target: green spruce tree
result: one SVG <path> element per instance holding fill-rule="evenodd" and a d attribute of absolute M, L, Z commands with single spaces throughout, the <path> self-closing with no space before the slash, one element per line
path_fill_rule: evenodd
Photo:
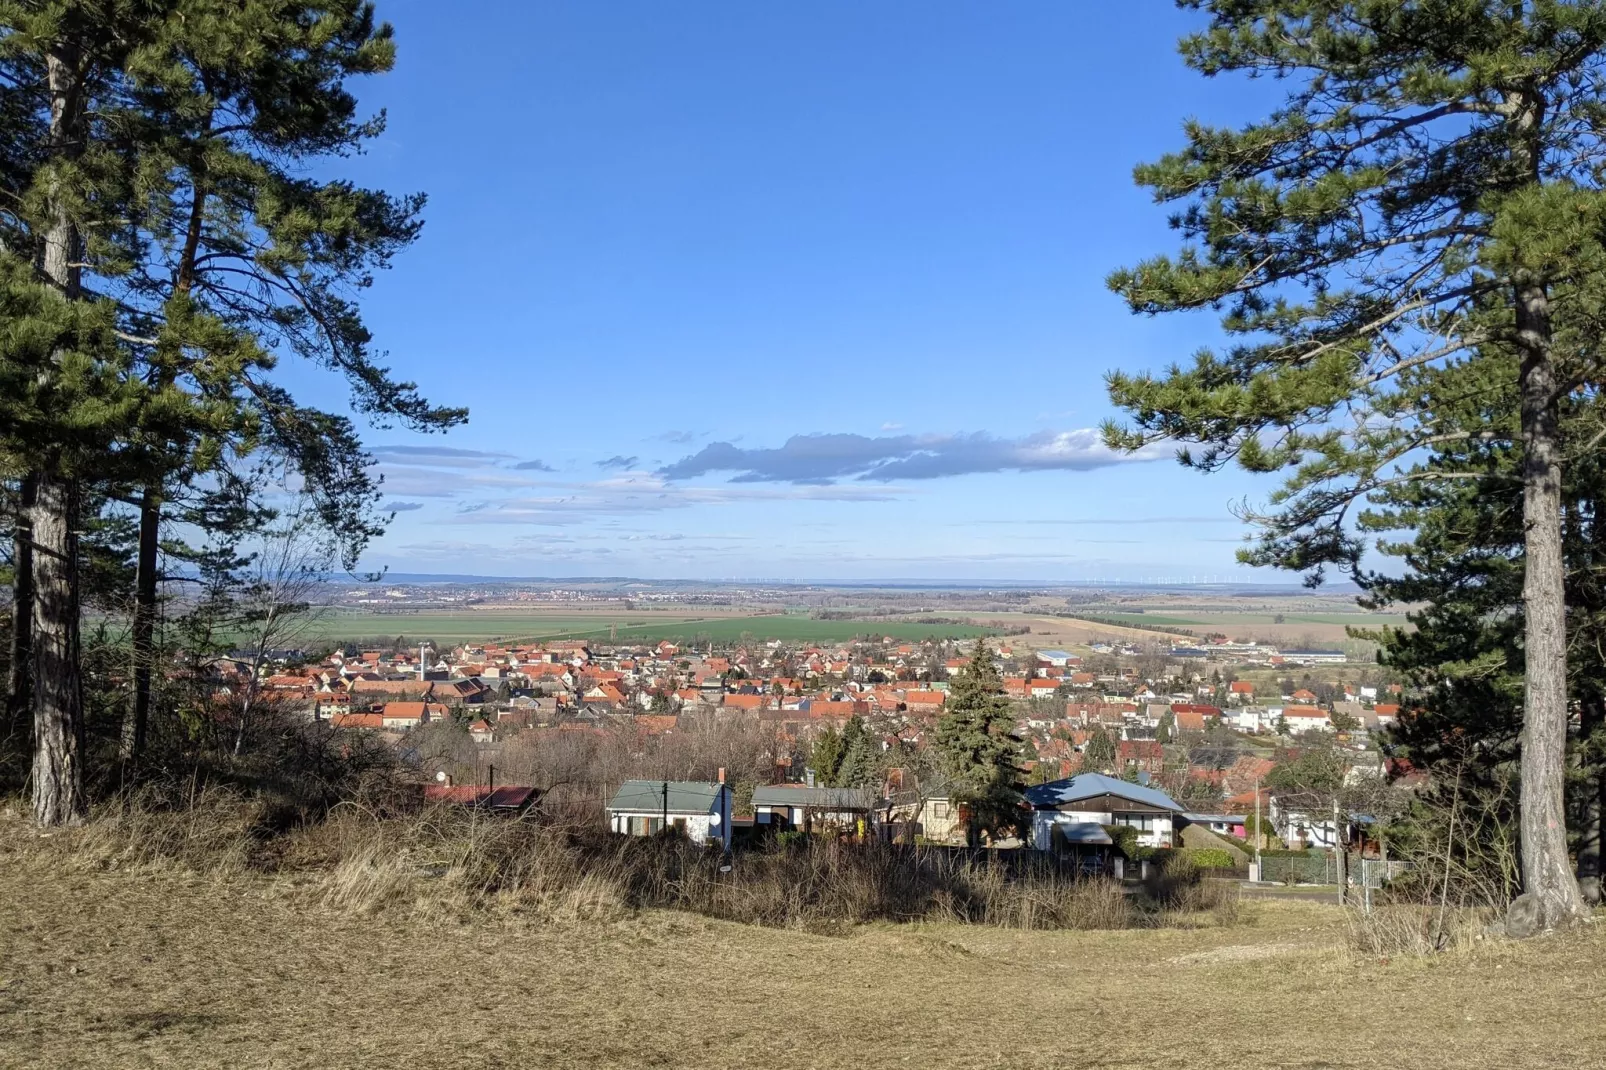
<path fill-rule="evenodd" d="M 1094 729 L 1083 749 L 1082 755 L 1083 759 L 1082 772 L 1106 773 L 1113 769 L 1117 755 L 1117 746 L 1106 729 L 1101 726 Z"/>
<path fill-rule="evenodd" d="M 833 725 L 828 725 L 815 736 L 811 749 L 809 767 L 814 771 L 816 783 L 823 786 L 835 785 L 842 764 L 844 753 L 842 736 Z"/>
<path fill-rule="evenodd" d="M 1176 733 L 1175 715 L 1169 709 L 1159 717 L 1156 732 L 1156 740 L 1162 744 L 1170 743 L 1174 740 Z"/>
<path fill-rule="evenodd" d="M 841 737 L 841 760 L 832 783 L 837 787 L 856 788 L 872 785 L 876 781 L 878 771 L 877 758 L 873 739 L 861 717 L 853 715 L 844 727 Z"/>
<path fill-rule="evenodd" d="M 1024 823 L 1022 773 L 1019 763 L 1021 740 L 1015 731 L 1016 719 L 985 641 L 978 639 L 969 663 L 950 689 L 944 715 L 939 719 L 935 740 L 949 776 L 954 801 L 966 808 L 971 817 L 966 836 L 975 844 L 984 831 L 996 837 L 1021 831 Z"/>

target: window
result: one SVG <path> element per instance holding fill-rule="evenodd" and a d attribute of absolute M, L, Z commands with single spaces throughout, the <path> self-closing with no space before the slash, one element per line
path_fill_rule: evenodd
<path fill-rule="evenodd" d="M 1154 832 L 1157 827 L 1158 815 L 1147 813 L 1118 813 L 1113 815 L 1115 824 L 1131 828 L 1141 832 Z"/>
<path fill-rule="evenodd" d="M 933 816 L 936 818 L 946 818 L 950 817 L 950 804 L 946 801 L 933 801 Z"/>

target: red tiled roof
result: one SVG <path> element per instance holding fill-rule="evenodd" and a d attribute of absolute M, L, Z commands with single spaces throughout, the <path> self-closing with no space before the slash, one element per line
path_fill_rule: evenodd
<path fill-rule="evenodd" d="M 485 786 L 460 786 L 436 784 L 426 786 L 424 790 L 425 800 L 488 809 L 519 809 L 532 803 L 537 793 L 535 788 L 526 786 L 499 786 L 493 789 Z"/>
<path fill-rule="evenodd" d="M 358 728 L 377 729 L 383 727 L 383 715 L 374 713 L 335 713 L 331 719 L 332 726 L 339 728 Z"/>

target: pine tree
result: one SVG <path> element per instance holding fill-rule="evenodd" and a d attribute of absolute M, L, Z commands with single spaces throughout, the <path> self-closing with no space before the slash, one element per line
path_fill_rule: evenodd
<path fill-rule="evenodd" d="M 1016 719 L 985 641 L 978 639 L 971 659 L 949 692 L 944 715 L 939 719 L 935 741 L 949 775 L 954 801 L 966 807 L 971 815 L 968 833 L 973 843 L 983 830 L 995 836 L 1020 831 L 1023 824 L 1022 772 L 1018 763 L 1022 739 L 1015 733 Z"/>
<path fill-rule="evenodd" d="M 1156 740 L 1163 745 L 1170 742 L 1175 738 L 1175 716 L 1169 709 L 1159 717 L 1156 733 Z"/>
<path fill-rule="evenodd" d="M 422 197 L 399 198 L 304 176 L 317 158 L 354 151 L 382 128 L 382 120 L 358 121 L 345 78 L 388 69 L 393 55 L 390 32 L 362 0 L 167 0 L 139 5 L 0 2 L 0 184 L 14 195 L 0 229 L 0 311 L 14 328 L 0 346 L 4 449 L 29 503 L 17 526 L 18 544 L 30 551 L 32 584 L 17 584 L 18 599 L 32 598 L 31 626 L 13 632 L 29 646 L 26 679 L 13 679 L 13 704 L 26 692 L 34 709 L 36 819 L 50 825 L 82 816 L 83 714 L 79 659 L 79 533 L 87 522 L 85 482 L 142 488 L 130 746 L 136 750 L 149 704 L 157 551 L 163 505 L 198 481 L 250 493 L 232 467 L 265 450 L 300 476 L 350 568 L 365 541 L 381 529 L 375 482 L 349 415 L 301 406 L 270 374 L 280 354 L 299 354 L 340 373 L 353 388 L 352 411 L 428 430 L 458 422 L 461 411 L 435 409 L 378 364 L 352 296 L 416 234 Z M 214 511 L 198 499 L 176 505 L 188 521 L 248 515 Z"/>
<path fill-rule="evenodd" d="M 84 530 L 84 482 L 103 471 L 117 441 L 126 435 L 147 395 L 119 342 L 116 304 L 96 291 L 87 264 L 122 251 L 105 221 L 120 219 L 131 206 L 122 169 L 104 147 L 109 118 L 95 106 L 144 36 L 141 12 L 109 11 L 99 4 L 6 4 L 0 10 L 0 120 L 8 142 L 0 154 L 1 182 L 10 194 L 0 228 L 0 384 L 0 454 L 20 481 L 22 505 L 14 527 L 17 547 L 25 547 L 31 582 L 16 585 L 15 618 L 27 617 L 27 649 L 13 667 L 28 677 L 12 684 L 27 695 L 32 712 L 33 817 L 41 825 L 74 824 L 84 818 L 85 725 L 81 673 L 80 533 Z"/>
<path fill-rule="evenodd" d="M 1246 560 L 1304 571 L 1313 583 L 1332 565 L 1355 572 L 1365 545 L 1352 523 L 1359 501 L 1401 483 L 1482 478 L 1423 460 L 1423 450 L 1447 439 L 1508 435 L 1507 427 L 1445 427 L 1415 383 L 1425 371 L 1457 368 L 1472 354 L 1500 354 L 1512 370 L 1499 389 L 1517 399 L 1524 523 L 1524 729 L 1521 788 L 1523 896 L 1512 907 L 1513 932 L 1574 925 L 1586 912 L 1567 857 L 1563 793 L 1567 711 L 1559 405 L 1566 393 L 1597 380 L 1601 309 L 1606 307 L 1606 206 L 1593 163 L 1602 148 L 1597 115 L 1606 19 L 1602 3 L 1489 4 L 1442 0 L 1413 4 L 1359 0 L 1198 0 L 1211 23 L 1181 43 L 1187 64 L 1209 76 L 1234 71 L 1279 75 L 1291 86 L 1284 104 L 1266 120 L 1235 131 L 1188 124 L 1186 149 L 1136 171 L 1160 201 L 1183 203 L 1173 222 L 1188 244 L 1176 258 L 1159 257 L 1110 277 L 1135 312 L 1218 308 L 1234 341 L 1224 355 L 1204 351 L 1162 376 L 1111 374 L 1110 391 L 1136 427 L 1106 429 L 1111 444 L 1128 449 L 1163 440 L 1181 443 L 1183 463 L 1210 471 L 1235 461 L 1251 471 L 1289 473 L 1270 510 L 1253 515 L 1265 532 Z"/>
<path fill-rule="evenodd" d="M 353 153 L 384 129 L 383 116 L 361 121 L 346 80 L 390 70 L 395 58 L 391 31 L 363 0 L 170 1 L 165 17 L 129 69 L 120 101 L 124 126 L 136 132 L 132 152 L 149 186 L 129 227 L 149 253 L 116 281 L 146 377 L 163 394 L 138 439 L 150 476 L 140 490 L 139 579 L 132 625 L 134 700 L 124 746 L 137 754 L 146 733 L 163 509 L 195 477 L 216 474 L 229 458 L 266 446 L 296 469 L 328 530 L 335 534 L 347 569 L 382 524 L 372 512 L 378 494 L 353 425 L 347 415 L 303 407 L 268 375 L 278 352 L 297 355 L 340 373 L 351 387 L 353 412 L 427 431 L 445 429 L 463 418 L 462 410 L 436 409 L 377 364 L 358 308 L 351 297 L 417 235 L 423 197 L 401 197 L 305 177 L 311 161 Z"/>
<path fill-rule="evenodd" d="M 1114 767 L 1117 755 L 1116 745 L 1107 731 L 1101 726 L 1093 730 L 1083 750 L 1083 772 L 1106 772 Z"/>
<path fill-rule="evenodd" d="M 831 782 L 837 787 L 854 788 L 870 785 L 876 780 L 877 761 L 872 738 L 861 717 L 854 715 L 845 725 L 840 739 L 841 758 L 837 771 Z"/>
<path fill-rule="evenodd" d="M 816 735 L 811 748 L 809 766 L 815 773 L 816 783 L 826 786 L 834 785 L 844 757 L 842 737 L 833 725 L 828 725 Z"/>
<path fill-rule="evenodd" d="M 1379 660 L 1401 673 L 1413 689 L 1407 713 L 1388 735 L 1389 751 L 1432 773 L 1440 785 L 1459 785 L 1466 797 L 1504 801 L 1506 783 L 1520 756 L 1523 688 L 1523 578 L 1520 455 L 1510 440 L 1466 438 L 1436 445 L 1439 464 L 1489 473 L 1486 479 L 1402 484 L 1386 491 L 1363 520 L 1368 532 L 1407 531 L 1405 541 L 1381 543 L 1384 552 L 1402 560 L 1405 568 L 1362 576 L 1368 607 L 1409 606 L 1412 627 L 1368 634 L 1380 643 Z M 1606 557 L 1606 530 L 1598 522 L 1606 495 L 1606 470 L 1597 451 L 1580 451 L 1566 468 L 1563 490 L 1571 692 L 1581 714 L 1570 751 L 1566 822 L 1576 844 L 1576 872 L 1585 901 L 1599 902 L 1606 770 L 1606 598 L 1601 566 Z M 1517 400 L 1490 388 L 1442 392 L 1441 419 L 1476 426 L 1499 420 L 1517 426 Z M 1562 401 L 1562 425 L 1567 439 L 1586 442 L 1606 427 L 1606 414 L 1593 396 L 1578 394 Z M 1507 375 L 1502 358 L 1487 356 L 1455 373 L 1463 387 L 1474 376 L 1491 385 Z M 1461 819 L 1514 824 L 1515 813 L 1468 813 Z"/>

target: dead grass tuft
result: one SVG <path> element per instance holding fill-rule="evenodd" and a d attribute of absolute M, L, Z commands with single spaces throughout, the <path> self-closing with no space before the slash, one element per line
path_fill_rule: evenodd
<path fill-rule="evenodd" d="M 1431 904 L 1395 903 L 1377 906 L 1369 913 L 1353 907 L 1345 911 L 1349 948 L 1361 957 L 1385 959 L 1398 956 L 1422 956 L 1445 952 L 1465 952 L 1484 942 L 1489 928 L 1500 915 L 1494 908 L 1463 907 L 1443 909 Z"/>
<path fill-rule="evenodd" d="M 31 847 L 68 866 L 101 870 L 140 869 L 222 875 L 262 872 L 291 875 L 296 889 L 322 905 L 360 915 L 450 916 L 481 910 L 520 915 L 545 922 L 617 919 L 632 911 L 669 908 L 749 924 L 831 933 L 873 922 L 940 921 L 1018 930 L 1212 927 L 1238 922 L 1235 889 L 1203 879 L 1196 869 L 1173 865 L 1141 895 L 1129 895 L 1114 881 L 1080 878 L 1051 859 L 1002 853 L 815 839 L 745 850 L 728 857 L 673 836 L 650 839 L 617 837 L 598 829 L 552 827 L 533 818 L 491 817 L 447 806 L 411 810 L 353 801 L 314 821 L 284 821 L 252 798 L 214 787 L 177 802 L 171 795 L 137 794 L 101 808 L 86 827 L 31 841 Z"/>

